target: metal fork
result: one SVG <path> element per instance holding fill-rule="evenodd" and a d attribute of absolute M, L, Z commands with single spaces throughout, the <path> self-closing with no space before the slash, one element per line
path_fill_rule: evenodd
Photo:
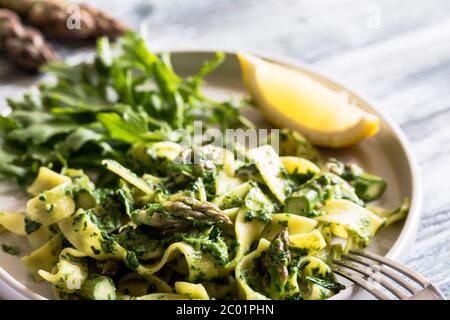
<path fill-rule="evenodd" d="M 339 260 L 333 261 L 332 269 L 337 274 L 357 284 L 366 290 L 378 299 L 383 300 L 393 300 L 382 290 L 381 286 L 394 296 L 401 300 L 446 300 L 438 288 L 427 279 L 418 273 L 405 266 L 384 257 L 379 256 L 375 254 L 357 250 L 351 250 L 348 254 L 342 255 Z"/>

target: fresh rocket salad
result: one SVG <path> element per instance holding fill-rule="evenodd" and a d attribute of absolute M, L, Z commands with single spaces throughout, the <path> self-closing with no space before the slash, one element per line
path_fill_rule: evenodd
<path fill-rule="evenodd" d="M 169 54 L 152 54 L 138 35 L 130 32 L 113 46 L 105 39 L 100 39 L 94 61 L 71 65 L 61 62 L 49 64 L 42 70 L 52 77 L 23 96 L 22 100 L 8 100 L 9 112 L 0 117 L 0 173 L 3 178 L 13 180 L 31 196 L 23 212 L 0 212 L 0 230 L 26 237 L 32 249 L 31 253 L 20 258 L 35 280 L 50 282 L 56 299 L 293 299 L 327 299 L 345 288 L 335 277 L 330 266 L 333 259 L 350 249 L 365 247 L 379 230 L 403 218 L 409 210 L 408 199 L 396 210 L 379 208 L 368 203 L 381 197 L 387 186 L 383 178 L 367 173 L 359 166 L 334 159 L 325 160 L 307 139 L 294 130 L 282 129 L 252 149 L 243 145 L 219 146 L 209 143 L 182 143 L 183 138 L 194 133 L 194 121 L 201 121 L 205 129 L 256 128 L 239 110 L 250 103 L 244 101 L 215 101 L 205 96 L 200 89 L 205 77 L 223 62 L 224 54 L 218 53 L 193 76 L 182 78 L 172 68 Z M 13 245 L 2 244 L 4 252 L 21 255 Z"/>

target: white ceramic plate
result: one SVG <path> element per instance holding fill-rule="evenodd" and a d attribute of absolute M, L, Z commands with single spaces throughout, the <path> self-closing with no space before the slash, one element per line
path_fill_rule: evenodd
<path fill-rule="evenodd" d="M 363 109 L 378 115 L 381 119 L 381 129 L 378 135 L 349 148 L 338 150 L 323 150 L 323 154 L 355 162 L 367 170 L 381 176 L 387 180 L 389 186 L 378 204 L 386 207 L 395 208 L 399 205 L 404 197 L 412 198 L 411 209 L 406 220 L 381 231 L 372 242 L 368 250 L 401 261 L 407 253 L 415 239 L 421 212 L 421 193 L 418 168 L 413 158 L 408 142 L 400 129 L 365 98 L 346 87 L 322 75 L 308 66 L 299 63 L 285 58 L 262 54 L 265 58 L 301 71 L 334 90 L 347 92 L 357 105 Z M 0 252 L 0 298 L 9 299 L 40 299 L 53 298 L 50 286 L 45 283 L 35 283 L 17 257 Z M 212 97 L 220 99 L 232 97 L 240 98 L 246 95 L 241 79 L 241 72 L 236 58 L 233 53 L 228 53 L 224 64 L 207 78 L 206 93 Z M 201 51 L 173 51 L 172 59 L 175 70 L 182 75 L 194 74 L 201 66 L 205 60 L 213 57 L 213 51 Z M 25 199 L 11 184 L 1 183 L 0 188 L 0 210 L 24 209 Z M 24 255 L 29 251 L 25 240 L 3 232 L 0 236 L 0 243 L 14 243 L 20 246 Z M 332 299 L 369 298 L 353 285 L 337 295 Z M 257 111 L 250 111 L 249 116 L 262 126 L 270 126 Z"/>

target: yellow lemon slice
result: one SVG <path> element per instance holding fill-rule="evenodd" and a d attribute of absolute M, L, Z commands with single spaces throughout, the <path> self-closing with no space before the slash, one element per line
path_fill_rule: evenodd
<path fill-rule="evenodd" d="M 267 118 L 276 125 L 280 127 L 286 127 L 296 130 L 304 135 L 314 144 L 320 146 L 337 148 L 352 145 L 365 138 L 375 135 L 379 129 L 379 118 L 358 108 L 357 106 L 350 104 L 347 97 L 323 85 L 299 71 L 288 68 L 284 66 L 269 62 L 250 54 L 238 53 L 237 55 L 241 65 L 244 83 L 250 94 Z"/>

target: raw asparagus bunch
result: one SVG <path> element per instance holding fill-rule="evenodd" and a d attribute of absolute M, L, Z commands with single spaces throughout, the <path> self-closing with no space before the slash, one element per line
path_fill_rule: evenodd
<path fill-rule="evenodd" d="M 162 203 L 157 203 L 151 204 L 144 208 L 135 211 L 131 213 L 131 217 L 134 222 L 138 224 L 145 224 L 166 231 L 180 231 L 192 227 L 202 227 L 220 224 L 226 224 L 231 223 L 229 217 L 213 204 L 208 202 L 203 202 L 196 199 L 184 196 L 178 196 Z"/>
<path fill-rule="evenodd" d="M 289 249 L 288 229 L 284 228 L 273 240 L 269 248 L 262 257 L 262 267 L 268 272 L 264 280 L 266 293 L 271 297 L 275 299 L 281 297 L 284 293 L 284 289 L 289 278 L 289 266 L 291 262 L 291 257 Z"/>
<path fill-rule="evenodd" d="M 14 11 L 27 18 L 29 22 L 44 32 L 58 37 L 84 39 L 105 36 L 112 38 L 116 38 L 128 30 L 126 26 L 114 18 L 105 13 L 86 5 L 72 5 L 62 0 L 0 0 L 0 6 Z"/>
<path fill-rule="evenodd" d="M 27 27 L 22 24 L 18 15 L 12 11 L 5 9 L 0 9 L 0 48 L 3 54 L 10 60 L 17 65 L 28 70 L 35 71 L 42 65 L 50 61 L 57 59 L 57 56 L 50 44 L 46 41 L 40 32 L 33 28 Z"/>
<path fill-rule="evenodd" d="M 102 11 L 96 9 L 92 7 L 83 4 L 79 6 L 81 7 L 82 12 L 86 12 L 90 14 L 94 19 L 95 23 L 95 30 L 92 35 L 92 37 L 97 37 L 106 36 L 112 39 L 116 39 L 117 38 L 129 30 L 129 28 L 121 22 Z"/>

